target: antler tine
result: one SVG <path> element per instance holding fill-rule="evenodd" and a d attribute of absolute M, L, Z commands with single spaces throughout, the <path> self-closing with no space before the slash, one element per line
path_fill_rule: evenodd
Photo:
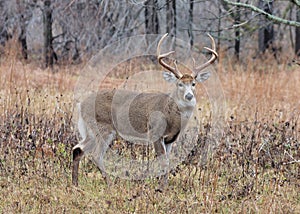
<path fill-rule="evenodd" d="M 171 51 L 167 53 L 163 54 L 160 53 L 160 47 L 164 39 L 167 37 L 168 33 L 166 33 L 160 40 L 157 47 L 157 58 L 160 64 L 165 68 L 171 72 L 178 78 L 180 78 L 182 75 L 178 70 L 177 68 L 176 61 L 175 62 L 174 60 L 175 68 L 163 61 L 163 59 L 167 57 L 176 51 Z"/>
<path fill-rule="evenodd" d="M 195 60 L 193 59 L 194 64 L 194 68 L 193 71 L 196 75 L 197 74 L 204 69 L 214 62 L 218 57 L 218 53 L 216 51 L 216 45 L 214 40 L 212 36 L 208 33 L 207 34 L 211 40 L 212 46 L 212 48 L 204 47 L 204 49 L 205 49 L 212 53 L 212 57 L 205 63 L 197 67 L 195 67 Z"/>

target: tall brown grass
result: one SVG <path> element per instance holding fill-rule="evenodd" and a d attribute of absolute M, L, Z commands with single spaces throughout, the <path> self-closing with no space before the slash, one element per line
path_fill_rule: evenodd
<path fill-rule="evenodd" d="M 200 161 L 209 139 L 207 137 L 211 128 L 211 120 L 202 125 L 198 143 L 186 160 L 172 172 L 169 188 L 163 192 L 156 192 L 157 181 L 155 178 L 139 182 L 114 178 L 114 185 L 107 187 L 95 166 L 85 158 L 81 166 L 80 188 L 73 188 L 70 181 L 71 149 L 78 140 L 72 121 L 73 107 L 73 90 L 80 70 L 79 66 L 56 67 L 57 72 L 41 69 L 34 63 L 26 63 L 19 59 L 16 53 L 10 52 L 6 58 L 2 59 L 0 66 L 0 103 L 1 107 L 0 140 L 0 213 L 48 213 L 57 212 L 80 213 L 84 212 L 99 213 L 226 213 L 295 213 L 300 211 L 299 191 L 300 169 L 299 164 L 300 156 L 299 141 L 300 137 L 299 116 L 300 69 L 297 65 L 276 62 L 271 55 L 262 60 L 249 57 L 240 62 L 225 58 L 225 52 L 216 68 L 224 90 L 227 106 L 225 110 L 226 125 L 218 148 L 211 154 L 207 156 L 204 163 Z M 130 147 L 123 146 L 124 151 Z"/>

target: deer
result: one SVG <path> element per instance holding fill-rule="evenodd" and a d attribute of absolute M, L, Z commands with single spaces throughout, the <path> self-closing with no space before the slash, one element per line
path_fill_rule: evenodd
<path fill-rule="evenodd" d="M 201 72 L 210 65 L 214 63 L 218 56 L 214 39 L 209 33 L 208 35 L 211 41 L 212 47 L 204 47 L 211 55 L 210 59 L 201 65 L 197 66 L 193 56 L 193 68 L 191 74 L 187 73 L 182 73 L 179 69 L 176 60 L 173 61 L 173 65 L 165 60 L 176 51 L 172 51 L 161 54 L 161 45 L 168 34 L 164 34 L 159 41 L 157 47 L 157 58 L 158 62 L 166 71 L 162 72 L 164 80 L 175 85 L 175 89 L 169 94 L 164 93 L 148 92 L 138 93 L 125 90 L 117 93 L 116 89 L 98 91 L 88 97 L 80 103 L 78 105 L 79 116 L 78 121 L 78 130 L 82 139 L 78 144 L 73 147 L 72 182 L 73 186 L 78 186 L 78 173 L 80 160 L 85 155 L 91 155 L 93 161 L 99 169 L 106 183 L 110 182 L 105 169 L 103 158 L 110 144 L 119 136 L 127 136 L 132 137 L 143 138 L 153 144 L 156 157 L 163 157 L 166 161 L 164 165 L 168 166 L 168 157 L 171 151 L 172 145 L 176 140 L 186 125 L 193 112 L 197 102 L 195 94 L 195 89 L 196 83 L 201 83 L 207 80 L 211 75 L 210 71 Z M 122 113 L 113 107 L 126 103 L 128 98 L 129 100 L 127 115 L 123 117 Z M 163 175 L 163 184 L 167 183 L 168 177 L 167 172 Z M 121 99 L 114 99 L 115 95 L 123 98 Z M 129 124 L 131 129 L 123 129 Z"/>

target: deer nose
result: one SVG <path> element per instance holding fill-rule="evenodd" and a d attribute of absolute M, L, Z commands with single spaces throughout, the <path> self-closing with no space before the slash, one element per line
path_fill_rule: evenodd
<path fill-rule="evenodd" d="M 189 101 L 191 101 L 193 97 L 193 94 L 189 93 L 187 95 L 186 93 L 185 99 Z"/>

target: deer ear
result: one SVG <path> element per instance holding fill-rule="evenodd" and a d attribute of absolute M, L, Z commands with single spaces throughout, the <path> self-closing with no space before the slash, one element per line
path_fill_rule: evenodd
<path fill-rule="evenodd" d="M 196 78 L 195 78 L 197 82 L 203 82 L 207 80 L 211 75 L 212 74 L 208 71 L 209 72 L 205 72 L 197 74 Z"/>
<path fill-rule="evenodd" d="M 163 72 L 163 77 L 167 82 L 171 83 L 175 83 L 177 80 L 176 76 L 172 73 L 170 72 L 165 72 L 167 71 Z"/>

